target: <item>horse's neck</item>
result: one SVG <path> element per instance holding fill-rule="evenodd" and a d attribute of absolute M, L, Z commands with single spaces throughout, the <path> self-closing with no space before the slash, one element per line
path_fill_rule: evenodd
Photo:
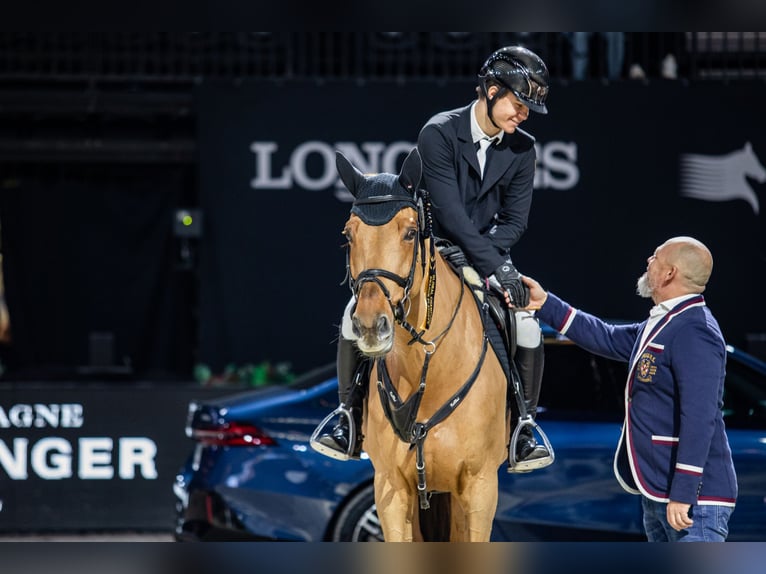
<path fill-rule="evenodd" d="M 395 387 L 404 399 L 417 390 L 422 375 L 426 349 L 435 351 L 428 367 L 428 380 L 452 380 L 456 366 L 463 364 L 455 359 L 464 354 L 466 331 L 469 325 L 480 322 L 474 299 L 460 277 L 437 254 L 436 267 L 436 288 L 432 321 L 430 326 L 422 336 L 423 341 L 434 341 L 434 347 L 417 342 L 409 344 L 413 336 L 398 324 L 393 350 L 386 356 L 386 366 Z M 423 294 L 424 287 L 419 282 L 417 290 L 411 293 L 412 304 L 407 319 L 418 332 L 422 329 L 427 311 L 426 299 Z M 427 393 L 438 401 L 454 392 L 452 385 L 438 385 Z M 475 322 L 467 318 L 474 315 Z M 466 292 L 460 297 L 464 287 Z"/>
<path fill-rule="evenodd" d="M 460 279 L 437 253 L 436 258 L 436 286 L 431 324 L 423 336 L 423 340 L 431 340 L 446 329 L 452 318 L 460 297 L 460 293 L 463 286 Z M 426 277 L 418 281 L 417 288 L 410 293 L 411 304 L 407 317 L 407 321 L 418 330 L 422 330 L 425 326 L 428 309 L 427 299 L 425 295 L 426 285 Z"/>
<path fill-rule="evenodd" d="M 474 303 L 469 293 L 464 294 L 461 302 L 461 292 L 464 287 L 461 280 L 444 261 L 437 253 L 436 264 L 436 286 L 431 324 L 422 336 L 423 341 L 431 341 L 438 338 L 435 342 L 436 347 L 455 345 L 455 337 L 447 337 L 445 331 L 455 329 L 462 333 L 463 326 L 459 320 L 454 318 L 458 305 L 462 306 L 459 313 L 465 313 Z M 400 369 L 409 373 L 408 380 L 412 380 L 412 375 L 417 374 L 418 378 L 423 365 L 424 347 L 419 341 L 409 345 L 412 335 L 402 327 L 397 325 L 398 331 L 395 338 L 393 353 L 397 359 L 396 361 L 386 361 L 396 365 Z M 406 319 L 419 333 L 424 327 L 427 314 L 427 302 L 424 292 L 425 288 L 424 281 L 420 281 L 417 290 L 410 293 L 411 303 Z M 443 348 L 439 353 L 444 354 Z"/>

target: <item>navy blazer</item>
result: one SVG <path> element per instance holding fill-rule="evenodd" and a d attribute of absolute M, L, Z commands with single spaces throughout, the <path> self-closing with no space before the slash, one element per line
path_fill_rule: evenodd
<path fill-rule="evenodd" d="M 684 299 L 666 314 L 652 330 L 643 345 L 639 347 L 646 322 L 627 325 L 612 325 L 572 307 L 549 292 L 546 302 L 536 314 L 539 318 L 579 345 L 599 355 L 629 363 L 630 368 L 625 390 L 625 418 L 614 462 L 615 475 L 624 490 L 662 502 L 675 501 L 689 504 L 734 506 L 737 495 L 737 482 L 722 413 L 726 355 L 725 343 L 718 324 L 700 294 Z"/>
<path fill-rule="evenodd" d="M 509 250 L 519 239 L 526 229 L 532 198 L 536 157 L 533 137 L 520 129 L 511 134 L 505 134 L 488 157 L 485 176 L 482 182 L 475 145 L 472 140 L 470 119 L 471 105 L 435 115 L 423 126 L 418 139 L 418 148 L 423 161 L 423 186 L 430 192 L 436 235 L 448 239 L 461 247 L 473 264 L 483 276 L 488 276 L 510 256 Z M 475 198 L 475 202 L 468 214 L 466 205 Z"/>

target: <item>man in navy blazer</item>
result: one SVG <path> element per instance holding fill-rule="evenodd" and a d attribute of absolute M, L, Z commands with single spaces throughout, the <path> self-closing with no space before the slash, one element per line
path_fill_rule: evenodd
<path fill-rule="evenodd" d="M 533 52 L 520 46 L 509 46 L 495 51 L 485 62 L 478 74 L 477 99 L 467 106 L 437 114 L 426 123 L 419 135 L 418 146 L 423 162 L 423 187 L 429 191 L 436 235 L 460 247 L 469 264 L 500 293 L 504 293 L 507 305 L 513 308 L 525 307 L 528 294 L 512 261 L 510 251 L 525 231 L 532 200 L 536 157 L 533 136 L 518 128 L 529 116 L 531 110 L 545 115 L 549 76 L 545 63 Z M 526 472 L 549 465 L 554 460 L 546 445 L 537 442 L 532 431 L 533 425 L 517 421 L 533 421 L 540 392 L 543 368 L 542 334 L 534 314 L 527 311 L 519 311 L 515 313 L 516 335 L 515 363 L 520 376 L 524 413 L 513 411 L 513 428 L 518 428 L 516 445 L 509 444 L 509 472 Z"/>
<path fill-rule="evenodd" d="M 724 541 L 728 534 L 728 521 L 736 503 L 737 481 L 722 414 L 726 354 L 724 338 L 702 295 L 712 270 L 712 255 L 705 245 L 692 237 L 674 237 L 660 245 L 648 259 L 647 270 L 637 281 L 637 293 L 655 303 L 647 320 L 639 324 L 613 325 L 572 307 L 550 292 L 546 293 L 538 282 L 528 276 L 522 279 L 530 291 L 529 307 L 535 309 L 539 318 L 582 347 L 608 358 L 629 362 L 630 367 L 625 392 L 625 419 L 614 462 L 615 476 L 625 491 L 642 496 L 644 526 L 649 541 Z"/>

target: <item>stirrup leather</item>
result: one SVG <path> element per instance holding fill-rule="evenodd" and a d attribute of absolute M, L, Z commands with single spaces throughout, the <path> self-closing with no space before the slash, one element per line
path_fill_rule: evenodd
<path fill-rule="evenodd" d="M 326 416 L 313 432 L 310 438 L 310 445 L 316 452 L 337 460 L 346 461 L 352 458 L 352 454 L 356 444 L 356 426 L 352 414 L 345 404 L 341 403 L 336 409 Z M 322 432 L 329 422 L 337 416 L 346 417 L 349 429 L 349 436 L 348 449 L 344 451 L 334 449 L 322 443 L 317 439 L 323 434 Z"/>
<path fill-rule="evenodd" d="M 547 436 L 531 416 L 527 415 L 524 418 L 520 418 L 512 435 L 509 446 L 509 452 L 507 473 L 521 473 L 546 467 L 552 464 L 555 459 L 555 454 Z M 517 459 L 516 450 L 516 446 L 520 432 L 525 427 L 531 427 L 532 431 L 538 433 L 550 455 L 529 461 L 521 461 Z"/>

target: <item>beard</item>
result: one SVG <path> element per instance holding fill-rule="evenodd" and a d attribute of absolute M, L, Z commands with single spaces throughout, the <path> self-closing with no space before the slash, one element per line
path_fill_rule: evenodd
<path fill-rule="evenodd" d="M 650 285 L 646 271 L 637 281 L 636 286 L 636 291 L 639 296 L 643 298 L 652 298 L 654 290 Z"/>

